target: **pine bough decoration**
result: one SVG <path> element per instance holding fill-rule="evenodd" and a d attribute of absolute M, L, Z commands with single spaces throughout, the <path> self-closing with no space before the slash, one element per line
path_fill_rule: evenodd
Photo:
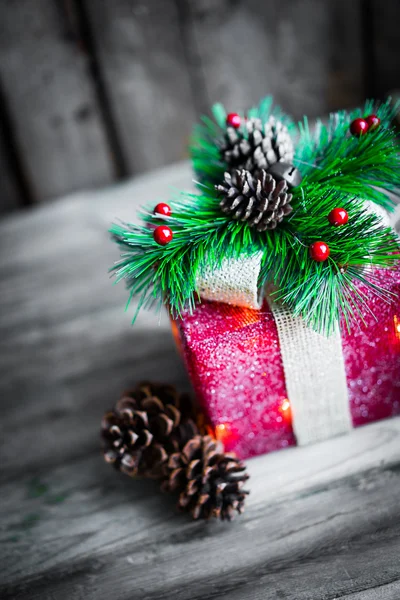
<path fill-rule="evenodd" d="M 143 225 L 122 224 L 113 226 L 110 231 L 122 250 L 120 259 L 113 268 L 117 282 L 124 279 L 130 292 L 128 303 L 134 296 L 139 298 L 138 308 L 167 305 L 173 317 L 178 317 L 186 310 L 193 311 L 200 298 L 195 284 L 198 275 L 221 266 L 222 260 L 263 253 L 258 285 L 274 284 L 276 297 L 316 330 L 328 334 L 334 330 L 342 314 L 349 328 L 353 318 L 361 317 L 361 309 L 364 299 L 357 289 L 357 281 L 367 285 L 380 296 L 390 300 L 389 294 L 376 284 L 373 267 L 392 267 L 399 257 L 399 242 L 395 233 L 383 223 L 371 208 L 375 204 L 389 211 L 393 209 L 391 194 L 400 188 L 400 161 L 395 132 L 391 125 L 396 109 L 388 102 L 377 106 L 369 100 L 362 109 L 333 113 L 326 125 L 320 121 L 311 129 L 306 118 L 296 126 L 267 98 L 245 114 L 228 114 L 220 103 L 213 107 L 213 118 L 206 117 L 195 127 L 190 149 L 198 191 L 177 193 L 162 210 L 146 210 L 142 212 Z"/>

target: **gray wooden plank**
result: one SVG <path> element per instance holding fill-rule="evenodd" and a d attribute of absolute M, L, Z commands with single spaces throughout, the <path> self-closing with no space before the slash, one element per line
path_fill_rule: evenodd
<path fill-rule="evenodd" d="M 88 72 L 88 58 L 79 47 L 76 41 L 67 36 L 67 29 L 55 2 L 48 0 L 22 0 L 18 2 L 7 0 L 0 4 L 0 76 L 15 131 L 16 142 L 22 156 L 28 179 L 37 200 L 48 199 L 83 187 L 101 185 L 113 180 L 113 167 L 99 110 Z"/>
<path fill-rule="evenodd" d="M 400 596 L 400 582 L 397 581 L 387 585 L 380 586 L 374 589 L 365 590 L 346 596 L 347 600 L 397 600 Z"/>
<path fill-rule="evenodd" d="M 15 143 L 12 127 L 10 121 L 8 108 L 4 96 L 0 80 L 0 216 L 17 208 L 30 205 L 32 202 L 32 195 L 27 183 L 26 178 Z"/>
<path fill-rule="evenodd" d="M 400 490 L 399 445 L 400 419 L 365 427 L 344 438 L 337 438 L 311 448 L 292 449 L 249 461 L 252 491 L 246 513 L 232 524 L 194 523 L 174 511 L 172 498 L 158 494 L 155 482 L 133 481 L 112 471 L 96 453 L 97 440 L 92 432 L 93 448 L 75 459 L 42 471 L 33 478 L 31 472 L 4 486 L 0 506 L 3 525 L 1 535 L 2 584 L 0 597 L 25 599 L 69 598 L 106 599 L 112 596 L 115 600 L 174 598 L 181 600 L 211 598 L 265 600 L 280 598 L 292 600 L 329 600 L 385 586 L 391 591 L 399 587 L 400 528 L 398 498 Z M 383 465 L 378 463 L 377 457 L 385 456 Z"/>
<path fill-rule="evenodd" d="M 373 85 L 376 95 L 380 97 L 384 97 L 394 89 L 399 88 L 400 84 L 400 39 L 398 25 L 400 18 L 400 3 L 396 0 L 370 0 L 370 33 L 371 55 L 372 65 L 366 65 L 366 68 L 371 68 L 374 80 Z"/>
<path fill-rule="evenodd" d="M 2 136 L 1 122 L 0 125 L 0 216 L 6 213 L 16 209 L 21 206 L 22 203 L 19 189 L 10 165 L 7 155 L 7 147 Z"/>
<path fill-rule="evenodd" d="M 164 379 L 187 389 L 188 381 L 172 340 L 167 317 L 159 325 L 151 313 L 143 313 L 134 328 L 130 328 L 130 315 L 122 312 L 126 295 L 122 286 L 113 287 L 105 271 L 118 254 L 106 235 L 107 226 L 117 216 L 128 221 L 134 214 L 136 205 L 166 197 L 167 187 L 188 187 L 190 180 L 189 164 L 170 167 L 108 190 L 75 195 L 38 209 L 30 214 L 12 215 L 0 224 L 0 444 L 2 493 L 0 497 L 0 598 L 26 600 L 109 600 L 161 599 L 300 600 L 377 600 L 398 598 L 400 537 L 400 418 L 379 422 L 315 446 L 288 449 L 249 461 L 251 493 L 246 513 L 232 524 L 194 523 L 174 511 L 174 498 L 159 494 L 155 482 L 130 480 L 104 464 L 99 453 L 98 428 L 102 412 L 111 406 L 121 390 L 141 378 Z"/>
<path fill-rule="evenodd" d="M 118 256 L 118 249 L 109 240 L 107 230 L 113 220 L 135 218 L 137 203 L 152 201 L 164 196 L 171 184 L 180 187 L 190 184 L 190 170 L 187 165 L 159 172 L 149 187 L 147 178 L 141 177 L 133 184 L 122 185 L 112 191 L 79 194 L 26 216 L 9 217 L 0 227 L 0 280 L 5 283 L 0 286 L 0 337 L 2 414 L 21 432 L 20 410 L 22 406 L 33 428 L 26 442 L 26 454 L 22 463 L 19 456 L 19 436 L 10 436 L 4 430 L 3 458 L 0 477 L 7 477 L 27 468 L 32 470 L 46 463 L 52 464 L 77 454 L 77 446 L 62 435 L 65 427 L 72 428 L 74 439 L 87 444 L 87 420 L 76 421 L 75 411 L 78 405 L 96 426 L 102 411 L 116 399 L 121 390 L 138 379 L 154 376 L 154 361 L 173 374 L 177 381 L 186 380 L 183 368 L 172 343 L 168 319 L 165 315 L 155 337 L 148 337 L 148 328 L 154 321 L 154 315 L 147 313 L 141 315 L 134 329 L 130 325 L 134 309 L 124 314 L 126 295 L 123 285 L 113 286 L 107 271 Z"/>
<path fill-rule="evenodd" d="M 257 103 L 260 97 L 271 93 L 282 107 L 296 118 L 301 118 L 305 114 L 316 116 L 337 108 L 353 106 L 363 100 L 363 87 L 360 1 L 335 0 L 322 2 L 318 0 L 294 0 L 290 2 L 249 0 L 233 2 L 226 0 L 183 0 L 179 2 L 188 33 L 185 37 L 191 68 L 198 94 L 198 109 L 204 112 L 214 101 L 222 101 L 232 110 Z"/>
<path fill-rule="evenodd" d="M 183 158 L 186 154 L 186 149 L 194 117 L 191 91 L 180 34 L 178 17 L 174 0 L 151 0 L 145 3 L 141 0 L 116 0 L 111 3 L 106 0 L 85 0 L 96 48 L 128 167 L 130 173 L 136 173 Z"/>

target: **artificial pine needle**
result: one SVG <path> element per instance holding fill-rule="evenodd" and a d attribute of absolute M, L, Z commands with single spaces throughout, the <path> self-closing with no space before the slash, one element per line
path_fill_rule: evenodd
<path fill-rule="evenodd" d="M 274 107 L 271 98 L 264 98 L 258 106 L 249 110 L 245 116 L 266 121 L 272 116 L 286 126 L 297 144 L 293 163 L 303 174 L 301 185 L 293 189 L 292 214 L 273 231 L 258 231 L 245 221 L 237 221 L 220 210 L 220 198 L 215 188 L 222 180 L 229 167 L 224 161 L 221 149 L 227 115 L 223 105 L 213 107 L 213 117 L 203 117 L 200 124 L 195 126 L 190 148 L 194 170 L 197 180 L 197 193 L 184 192 L 175 194 L 169 202 L 172 212 L 172 217 L 157 217 L 150 206 L 141 213 L 143 225 L 116 224 L 109 230 L 122 251 L 120 259 L 112 268 L 117 281 L 124 279 L 129 289 L 128 306 L 133 296 L 140 298 L 134 319 L 141 307 L 169 305 L 172 316 L 181 316 L 185 310 L 193 311 L 199 296 L 196 287 L 196 274 L 220 267 L 222 260 L 263 252 L 258 285 L 274 284 L 277 288 L 276 296 L 316 330 L 328 334 L 334 330 L 342 315 L 348 328 L 353 321 L 362 318 L 361 307 L 368 307 L 364 296 L 355 285 L 357 281 L 373 290 L 378 296 L 387 300 L 389 294 L 377 285 L 369 267 L 392 267 L 400 256 L 398 238 L 390 228 L 384 227 L 367 203 L 374 203 L 390 210 L 394 207 L 390 193 L 400 188 L 400 159 L 394 131 L 390 126 L 395 110 L 388 102 L 376 107 L 370 100 L 362 108 L 351 112 L 341 111 L 331 115 L 327 124 L 319 122 L 312 131 L 306 118 L 296 126 L 278 107 Z M 354 119 L 373 112 L 380 118 L 380 127 L 358 138 L 349 134 L 349 125 Z M 330 257 L 325 263 L 317 262 L 310 257 L 309 246 L 322 239 L 330 248 Z M 152 230 L 162 224 L 169 224 L 173 230 L 173 239 L 162 247 L 153 239 Z M 336 206 L 348 211 L 349 225 L 334 228 L 326 217 Z"/>

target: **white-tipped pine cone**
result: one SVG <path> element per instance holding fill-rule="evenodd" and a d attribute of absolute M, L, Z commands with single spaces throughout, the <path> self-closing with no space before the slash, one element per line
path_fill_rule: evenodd
<path fill-rule="evenodd" d="M 225 135 L 225 139 L 220 148 L 222 158 L 227 164 L 229 168 L 244 169 L 254 173 L 262 169 L 268 169 L 268 167 L 276 162 L 280 161 L 292 164 L 294 156 L 294 148 L 292 139 L 288 131 L 287 127 L 273 117 L 270 117 L 268 121 L 263 124 L 261 120 L 256 118 L 251 118 L 246 121 L 247 138 L 241 130 L 233 127 L 228 127 Z"/>
<path fill-rule="evenodd" d="M 231 173 L 225 172 L 224 177 L 224 182 L 216 187 L 222 196 L 220 206 L 223 212 L 230 215 L 237 220 L 246 221 L 250 227 L 255 227 L 258 231 L 273 230 L 287 216 L 293 211 L 290 203 L 292 199 L 292 194 L 288 192 L 287 182 L 283 180 L 278 182 L 269 174 L 265 170 L 261 170 L 257 175 L 252 175 L 248 170 L 241 170 L 235 170 Z"/>

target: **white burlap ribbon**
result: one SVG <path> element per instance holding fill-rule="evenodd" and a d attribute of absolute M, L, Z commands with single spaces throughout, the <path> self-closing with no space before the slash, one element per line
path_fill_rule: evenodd
<path fill-rule="evenodd" d="M 216 269 L 207 269 L 197 276 L 196 283 L 197 290 L 203 299 L 231 304 L 237 306 L 245 307 L 253 309 L 260 309 L 262 302 L 262 295 L 259 290 L 258 283 L 261 265 L 262 251 L 251 256 L 241 257 L 235 260 L 223 259 L 220 268 Z"/>
<path fill-rule="evenodd" d="M 276 324 L 285 376 L 287 393 L 291 408 L 293 430 L 299 445 L 306 445 L 348 432 L 352 427 L 344 361 L 339 328 L 327 338 L 311 329 L 302 318 L 293 316 L 292 312 L 283 305 L 274 302 L 271 296 L 267 296 Z"/>
<path fill-rule="evenodd" d="M 267 300 L 271 308 L 277 328 L 288 396 L 291 408 L 293 426 L 298 444 L 304 445 L 348 432 L 352 427 L 345 369 L 339 326 L 336 332 L 327 337 L 317 333 L 307 326 L 301 318 L 293 316 L 290 310 L 274 301 L 270 294 L 266 294 Z M 257 253 L 252 256 L 223 261 L 220 268 L 204 272 L 197 279 L 197 288 L 202 298 L 254 309 L 261 309 L 262 295 L 257 288 L 261 264 L 262 253 Z M 373 203 L 368 203 L 368 209 L 381 218 L 384 225 L 389 226 L 391 222 L 387 212 Z"/>

